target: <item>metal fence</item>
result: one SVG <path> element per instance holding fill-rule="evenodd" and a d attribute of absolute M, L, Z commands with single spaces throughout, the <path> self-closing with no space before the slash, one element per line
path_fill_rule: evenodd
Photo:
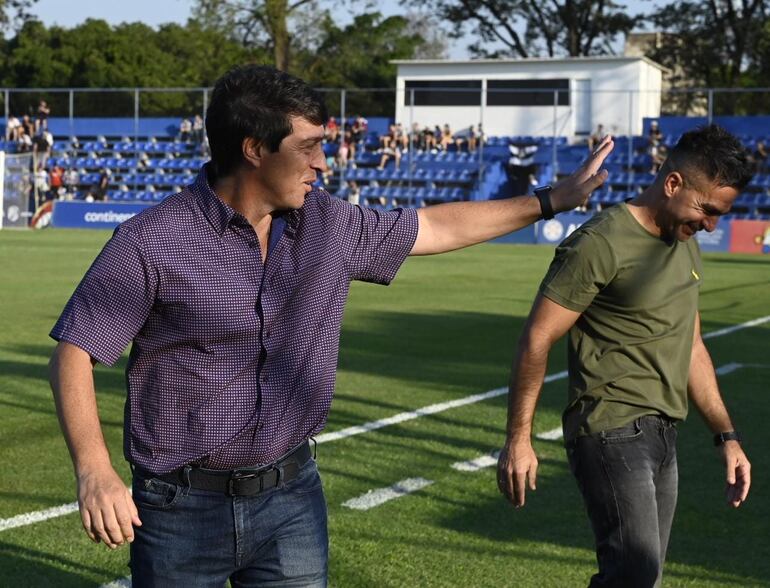
<path fill-rule="evenodd" d="M 728 117 L 770 117 L 770 93 L 770 89 L 681 89 L 641 92 L 635 91 L 586 89 L 573 82 L 572 88 L 538 88 L 525 90 L 479 87 L 352 89 L 321 89 L 330 112 L 339 122 L 339 141 L 343 142 L 352 120 L 358 115 L 380 120 L 375 132 L 386 135 L 389 122 L 401 123 L 409 143 L 404 147 L 400 162 L 409 170 L 403 183 L 411 187 L 420 150 L 417 143 L 426 128 L 442 130 L 447 124 L 456 140 L 435 149 L 471 151 L 471 134 L 483 138 L 465 160 L 477 163 L 476 183 L 483 188 L 495 137 L 505 139 L 497 142 L 498 156 L 509 155 L 508 161 L 529 160 L 528 142 L 538 148 L 538 165 L 547 167 L 552 178 L 571 171 L 560 150 L 586 143 L 602 124 L 603 132 L 630 138 L 616 148 L 616 167 L 632 172 L 641 171 L 647 160 L 638 157 L 646 144 L 631 138 L 645 138 L 649 132 L 649 120 L 660 119 L 665 133 L 665 121 L 678 118 L 675 135 L 687 126 L 724 120 Z M 30 88 L 0 90 L 6 123 L 11 116 L 36 118 L 39 101 L 45 100 L 50 108 L 50 118 L 59 120 L 57 139 L 72 139 L 76 134 L 78 120 L 85 119 L 120 119 L 127 123 L 121 134 L 136 142 L 145 135 L 142 122 L 152 119 L 180 120 L 206 114 L 211 88 L 126 88 L 92 89 Z M 770 118 L 746 123 L 746 135 L 770 137 Z M 333 176 L 340 187 L 347 185 L 350 165 L 338 166 Z M 383 148 L 375 139 L 359 148 L 377 152 Z M 179 139 L 172 125 L 166 139 Z"/>

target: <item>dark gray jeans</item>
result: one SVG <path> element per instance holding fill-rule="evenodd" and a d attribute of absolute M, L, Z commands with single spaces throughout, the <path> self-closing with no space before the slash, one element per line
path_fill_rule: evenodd
<path fill-rule="evenodd" d="M 660 585 L 663 567 L 677 499 L 678 474 L 676 456 L 677 431 L 674 423 L 665 417 L 645 416 L 626 426 L 580 437 L 566 446 L 571 471 L 576 477 L 594 533 L 599 572 L 591 578 L 590 587 L 634 587 L 647 588 Z"/>

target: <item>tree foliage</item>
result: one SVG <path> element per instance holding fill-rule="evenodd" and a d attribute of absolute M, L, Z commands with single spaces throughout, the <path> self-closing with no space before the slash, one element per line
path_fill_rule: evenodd
<path fill-rule="evenodd" d="M 439 17 L 452 25 L 454 38 L 461 37 L 469 26 L 477 36 L 477 41 L 469 47 L 473 54 L 483 57 L 535 57 L 545 55 L 552 57 L 561 55 L 578 56 L 612 53 L 611 43 L 619 35 L 627 33 L 640 21 L 641 16 L 631 16 L 626 13 L 624 6 L 612 0 L 551 0 L 544 2 L 533 0 L 429 0 L 429 4 Z M 407 5 L 409 0 L 402 0 L 402 4 Z"/>
<path fill-rule="evenodd" d="M 284 71 L 289 71 L 292 53 L 298 48 L 292 33 L 292 19 L 298 17 L 303 8 L 317 8 L 315 0 L 196 0 L 193 9 L 193 16 L 203 27 L 227 34 L 247 47 L 256 47 L 272 53 L 274 66 Z"/>
<path fill-rule="evenodd" d="M 767 23 L 768 0 L 709 0 L 705 2 L 696 2 L 689 0 L 677 0 L 658 9 L 647 19 L 654 29 L 663 33 L 657 43 L 647 48 L 646 55 L 670 69 L 669 84 L 675 88 L 705 87 L 710 88 L 729 88 L 770 85 L 770 75 L 765 65 L 768 54 L 763 54 L 763 39 L 770 35 Z M 724 92 L 716 94 L 713 114 L 730 114 L 749 113 L 757 108 L 766 110 L 766 106 L 752 105 L 761 96 Z M 691 93 L 684 93 L 670 98 L 671 105 L 681 112 L 687 112 L 695 101 L 703 102 L 704 98 Z"/>

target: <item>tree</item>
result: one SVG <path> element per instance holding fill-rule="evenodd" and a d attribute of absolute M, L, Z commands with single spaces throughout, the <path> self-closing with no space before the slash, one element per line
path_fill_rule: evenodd
<path fill-rule="evenodd" d="M 673 71 L 668 80 L 673 88 L 684 87 L 734 88 L 752 84 L 750 71 L 758 72 L 762 58 L 760 50 L 763 27 L 766 21 L 768 0 L 709 0 L 705 2 L 695 2 L 688 0 L 676 0 L 661 8 L 648 18 L 653 27 L 662 32 L 658 43 L 648 48 L 646 55 Z M 749 98 L 733 93 L 719 94 L 714 113 L 738 113 L 738 105 Z M 693 96 L 681 95 L 673 102 L 683 109 L 691 105 Z"/>
<path fill-rule="evenodd" d="M 196 0 L 193 9 L 193 18 L 197 20 L 203 28 L 212 29 L 230 35 L 247 47 L 258 47 L 273 52 L 275 67 L 284 71 L 289 71 L 292 49 L 292 36 L 290 32 L 290 19 L 298 15 L 301 9 L 315 6 L 314 0 L 240 0 Z"/>
<path fill-rule="evenodd" d="M 23 23 L 33 17 L 28 10 L 39 0 L 0 0 L 0 29 L 7 31 L 11 29 L 17 29 L 21 27 Z"/>
<path fill-rule="evenodd" d="M 429 0 L 429 5 L 439 17 L 452 24 L 454 37 L 458 38 L 463 35 L 467 26 L 473 27 L 479 40 L 469 48 L 473 54 L 485 57 L 497 57 L 512 56 L 524 58 L 545 55 L 552 57 L 560 55 L 579 56 L 612 53 L 611 42 L 620 34 L 627 34 L 641 19 L 641 15 L 631 16 L 626 14 L 624 6 L 612 0 L 551 0 L 546 2 L 535 0 Z M 492 43 L 503 48 L 491 49 L 487 46 Z M 408 4 L 408 0 L 402 0 L 402 4 Z"/>
<path fill-rule="evenodd" d="M 318 24 L 319 38 L 318 43 L 297 55 L 298 74 L 317 87 L 378 89 L 394 87 L 396 68 L 390 61 L 413 58 L 426 43 L 425 38 L 413 28 L 405 17 L 399 16 L 382 17 L 381 13 L 368 13 L 355 16 L 353 22 L 343 27 L 337 26 L 330 14 L 326 13 Z M 349 95 L 349 107 L 351 111 L 361 111 L 365 104 L 368 115 L 392 113 L 394 93 L 378 92 L 367 93 L 355 92 Z M 335 108 L 336 104 L 330 99 L 330 107 Z"/>
<path fill-rule="evenodd" d="M 166 24 L 156 30 L 142 23 L 128 23 L 112 26 L 102 20 L 90 19 L 71 29 L 55 26 L 47 29 L 40 21 L 30 20 L 4 46 L 4 65 L 0 80 L 5 87 L 48 87 L 61 88 L 208 87 L 231 66 L 248 61 L 264 61 L 268 56 L 256 50 L 248 49 L 215 31 L 205 31 L 192 21 L 186 25 Z M 78 116 L 129 116 L 134 114 L 134 91 L 112 91 L 108 93 L 78 93 L 75 97 L 75 111 Z M 140 98 L 140 115 L 175 115 L 202 111 L 201 92 L 143 92 Z M 18 115 L 41 97 L 14 93 L 11 97 L 11 107 Z M 60 114 L 68 111 L 68 93 L 46 95 L 54 111 Z"/>

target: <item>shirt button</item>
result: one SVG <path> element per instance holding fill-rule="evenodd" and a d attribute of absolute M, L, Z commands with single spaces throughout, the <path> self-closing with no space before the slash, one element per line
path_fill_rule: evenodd
<path fill-rule="evenodd" d="M 265 338 L 268 339 L 271 337 L 271 331 L 267 330 L 265 334 Z"/>
<path fill-rule="evenodd" d="M 269 382 L 269 377 L 265 374 L 263 374 L 260 379 L 263 384 L 268 384 Z"/>

